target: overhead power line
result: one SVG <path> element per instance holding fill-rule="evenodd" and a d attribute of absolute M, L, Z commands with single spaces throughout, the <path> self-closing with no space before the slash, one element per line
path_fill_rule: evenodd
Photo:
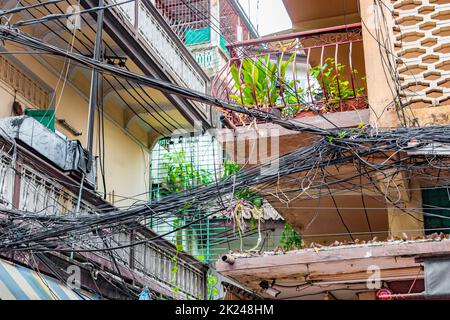
<path fill-rule="evenodd" d="M 334 135 L 330 131 L 295 120 L 285 120 L 271 113 L 254 109 L 248 109 L 238 105 L 234 105 L 206 95 L 205 94 L 164 81 L 128 71 L 97 61 L 93 59 L 73 52 L 69 52 L 60 48 L 44 43 L 40 40 L 24 34 L 13 29 L 2 26 L 0 29 L 1 33 L 0 38 L 18 43 L 57 55 L 67 57 L 80 63 L 88 65 L 99 70 L 131 80 L 159 90 L 169 94 L 173 94 L 199 102 L 223 108 L 232 111 L 245 114 L 251 117 L 261 120 L 274 123 L 293 131 L 307 132 L 319 135 Z"/>
<path fill-rule="evenodd" d="M 134 2 L 137 0 L 124 0 L 124 1 L 103 6 L 94 7 L 89 9 L 81 10 L 77 12 L 58 14 L 50 14 L 40 18 L 21 21 L 14 23 L 15 28 L 16 27 L 23 26 L 27 26 L 41 23 L 59 19 L 71 17 L 75 15 L 79 15 L 87 13 L 95 12 L 117 6 L 132 2 Z"/>

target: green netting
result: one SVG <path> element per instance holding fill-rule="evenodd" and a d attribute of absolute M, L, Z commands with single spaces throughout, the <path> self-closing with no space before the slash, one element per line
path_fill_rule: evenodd
<path fill-rule="evenodd" d="M 211 41 L 211 31 L 210 27 L 203 27 L 205 28 L 195 29 L 196 30 L 190 29 L 186 29 L 185 34 L 185 44 L 188 45 L 192 45 L 204 43 L 207 43 Z"/>
<path fill-rule="evenodd" d="M 165 138 L 160 140 L 152 150 L 150 168 L 150 201 L 155 201 L 162 197 L 184 191 L 199 185 L 210 184 L 223 178 L 226 174 L 230 174 L 231 166 L 235 165 L 225 157 L 225 152 L 213 136 L 206 134 L 199 136 L 188 136 Z M 251 228 L 252 221 L 248 220 L 245 223 L 249 226 L 241 236 L 237 230 L 237 226 L 230 221 L 218 216 L 207 218 L 189 226 L 181 231 L 167 235 L 166 239 L 183 248 L 183 250 L 206 262 L 212 262 L 217 260 L 221 254 L 237 249 L 248 250 L 254 248 L 258 241 L 260 234 L 264 237 L 264 241 L 260 244 L 260 249 L 269 250 L 278 247 L 283 225 L 270 227 L 262 223 L 261 234 L 257 227 Z M 180 212 L 168 212 L 164 215 L 149 219 L 148 226 L 161 235 L 189 223 L 211 213 L 211 207 L 202 213 L 196 208 L 191 208 L 188 203 Z M 232 204 L 231 199 L 224 195 L 225 206 Z"/>
<path fill-rule="evenodd" d="M 212 136 L 205 135 L 201 136 L 193 136 L 161 139 L 152 151 L 150 173 L 150 201 L 154 201 L 167 195 L 183 191 L 198 185 L 213 182 L 216 176 L 220 177 L 222 173 L 223 150 Z M 218 255 L 228 249 L 226 245 L 227 240 L 228 228 L 224 226 L 222 219 L 215 218 L 213 219 L 205 219 L 188 227 L 182 231 L 167 236 L 166 239 L 183 247 L 183 250 L 190 253 L 199 259 L 209 262 L 217 259 Z M 150 227 L 158 233 L 165 233 L 208 214 L 208 212 L 193 212 L 187 209 L 186 214 L 177 215 L 169 214 L 162 218 L 148 221 Z"/>

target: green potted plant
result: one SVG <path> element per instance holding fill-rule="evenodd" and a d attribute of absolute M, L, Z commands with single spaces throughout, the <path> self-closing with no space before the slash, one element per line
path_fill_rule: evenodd
<path fill-rule="evenodd" d="M 231 64 L 231 72 L 234 82 L 234 86 L 236 90 L 236 94 L 230 94 L 230 98 L 234 99 L 238 103 L 246 106 L 252 108 L 252 107 L 267 111 L 272 111 L 279 101 L 284 99 L 284 92 L 287 92 L 286 87 L 287 83 L 285 79 L 287 68 L 294 58 L 294 53 L 285 62 L 282 55 L 279 56 L 276 63 L 271 61 L 270 55 L 261 56 L 256 59 L 244 58 L 239 65 Z"/>
<path fill-rule="evenodd" d="M 349 80 L 346 80 L 345 75 L 345 70 L 346 66 L 340 63 L 336 64 L 334 58 L 327 58 L 324 64 L 313 67 L 309 70 L 312 76 L 316 79 L 319 84 L 319 87 L 314 87 L 310 89 L 313 96 L 320 96 L 321 94 L 323 100 L 328 103 L 330 109 L 324 110 L 325 111 L 332 111 L 338 106 L 342 107 L 341 101 L 342 102 L 350 107 L 350 109 L 355 109 L 348 100 L 351 98 L 356 98 L 365 93 L 365 87 L 355 87 L 354 91 Z M 354 68 L 352 72 L 352 77 L 357 77 L 358 71 Z"/>

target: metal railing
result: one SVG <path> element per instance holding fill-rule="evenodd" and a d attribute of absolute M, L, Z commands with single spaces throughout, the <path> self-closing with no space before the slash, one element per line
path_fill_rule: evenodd
<path fill-rule="evenodd" d="M 365 85 L 361 23 L 349 25 L 262 38 L 226 45 L 231 55 L 228 63 L 218 74 L 212 82 L 212 95 L 219 99 L 266 111 L 274 112 L 286 118 L 302 117 L 319 113 L 364 109 L 368 107 Z M 222 111 L 227 116 L 236 124 L 246 124 L 252 120 L 245 116 Z"/>

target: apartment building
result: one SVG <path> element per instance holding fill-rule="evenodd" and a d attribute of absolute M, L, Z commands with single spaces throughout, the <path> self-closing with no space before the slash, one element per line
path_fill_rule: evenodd
<path fill-rule="evenodd" d="M 0 48 L 0 95 L 2 180 L 1 197 L 3 210 L 18 210 L 39 215 L 60 214 L 62 218 L 82 214 L 89 215 L 115 211 L 148 201 L 149 185 L 150 149 L 159 138 L 168 136 L 176 129 L 192 131 L 196 122 L 207 128 L 212 125 L 210 109 L 203 105 L 107 74 L 101 74 L 98 87 L 98 101 L 94 101 L 95 118 L 92 130 L 93 149 L 92 154 L 87 151 L 89 131 L 88 125 L 92 70 L 76 62 L 40 51 L 13 41 L 3 41 Z M 206 93 L 209 86 L 209 78 L 152 2 L 144 0 L 117 6 L 118 1 L 106 1 L 101 30 L 97 29 L 97 10 L 84 11 L 98 7 L 98 1 L 65 1 L 46 4 L 42 1 L 23 1 L 16 7 L 17 1 L 2 1 L 1 27 L 14 29 L 50 45 L 91 58 L 95 50 L 96 34 L 102 33 L 99 60 L 117 67 Z M 136 242 L 140 239 L 150 239 L 158 235 L 144 225 L 138 224 L 132 232 L 130 228 L 121 229 L 106 239 L 111 243 L 93 241 L 88 247 L 103 247 L 94 253 L 43 253 L 37 258 L 31 254 L 1 253 L 5 266 L 14 271 L 14 263 L 48 275 L 73 295 L 65 282 L 70 276 L 67 268 L 73 264 L 81 269 L 80 290 L 87 293 L 82 297 L 116 299 L 136 299 L 145 287 L 153 298 L 199 299 L 206 297 L 206 265 L 179 250 L 168 241 L 161 240 L 111 251 L 105 248 Z M 0 277 L 2 299 L 22 299 L 53 296 L 46 293 L 36 292 L 37 285 L 21 271 L 9 275 L 21 274 L 27 281 L 8 282 L 6 277 Z M 15 8 L 19 9 L 9 14 L 4 13 Z M 81 11 L 82 15 L 70 15 Z M 61 15 L 56 19 L 46 18 Z"/>
<path fill-rule="evenodd" d="M 448 229 L 449 205 L 447 169 L 448 144 L 421 141 L 416 128 L 445 128 L 449 123 L 448 57 L 449 2 L 436 0 L 402 1 L 380 1 L 351 0 L 335 1 L 283 0 L 293 24 L 293 32 L 236 43 L 229 46 L 230 60 L 222 72 L 228 76 L 214 83 L 213 92 L 219 98 L 277 114 L 305 127 L 340 132 L 342 137 L 326 137 L 331 145 L 346 137 L 367 132 L 375 138 L 380 133 L 404 131 L 408 147 L 388 150 L 381 154 L 354 159 L 350 163 L 336 164 L 283 177 L 266 192 L 266 199 L 301 236 L 305 244 L 302 250 L 274 251 L 257 254 L 238 252 L 223 257 L 216 265 L 218 271 L 267 298 L 288 299 L 422 299 L 428 296 L 446 296 L 450 292 L 436 288 L 436 279 L 446 277 L 438 270 L 437 265 L 445 266 L 449 252 Z M 261 137 L 256 130 L 247 128 L 253 123 L 259 131 L 268 130 L 279 140 L 277 153 L 282 157 L 302 147 L 313 146 L 320 138 L 309 132 L 300 133 L 255 120 L 246 116 L 222 110 L 236 132 L 245 134 L 246 149 L 260 144 Z M 238 154 L 236 134 L 223 138 L 229 154 Z M 399 162 L 401 167 L 383 166 L 394 159 Z M 435 166 L 433 161 L 441 161 L 442 166 Z M 278 93 L 273 96 L 266 94 L 272 90 Z M 255 166 L 266 159 L 258 159 Z"/>

